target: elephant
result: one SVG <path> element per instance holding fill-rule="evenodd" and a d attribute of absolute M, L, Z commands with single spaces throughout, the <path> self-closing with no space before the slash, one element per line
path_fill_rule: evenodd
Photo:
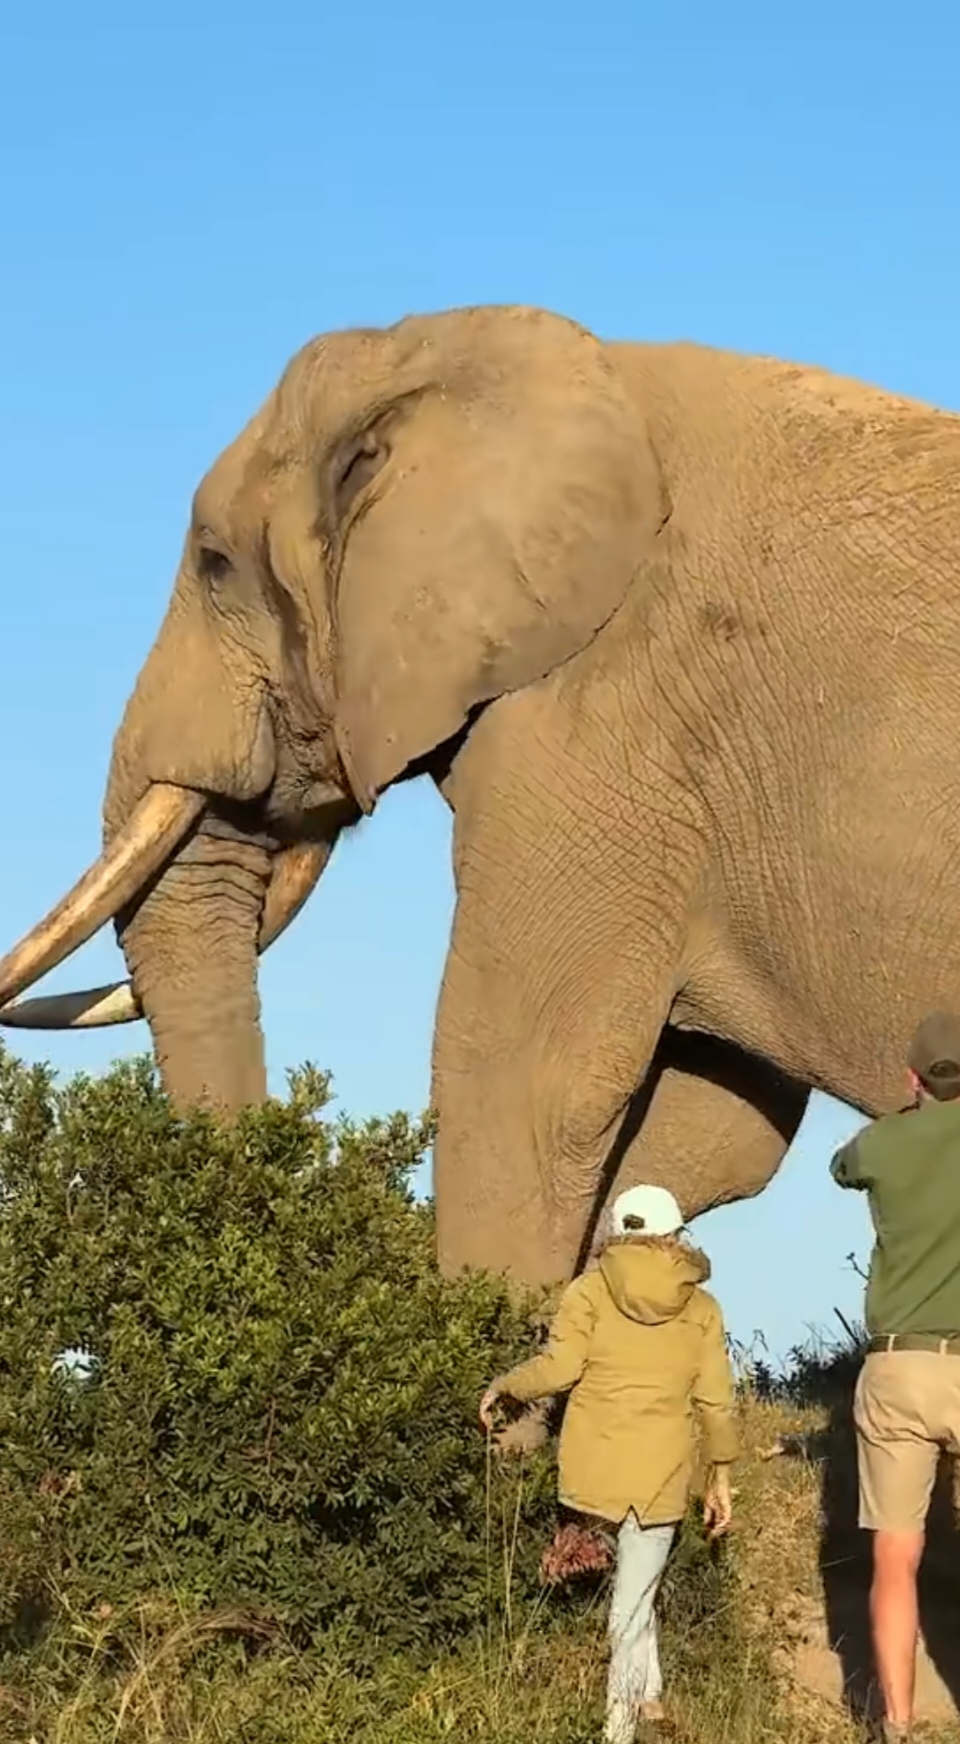
<path fill-rule="evenodd" d="M 501 1270 L 525 1285 L 555 1285 L 584 1265 L 610 1193 L 640 1177 L 670 1185 L 687 1217 L 762 1190 L 780 1163 L 817 1088 L 872 1116 L 898 1105 L 907 1039 L 920 1015 L 954 997 L 960 977 L 955 868 L 960 862 L 956 705 L 960 688 L 960 418 L 819 369 L 694 344 L 605 341 L 558 313 L 487 305 L 405 318 L 392 327 L 332 332 L 305 345 L 257 414 L 199 484 L 171 603 L 117 730 L 105 794 L 103 854 L 57 907 L 0 962 L 0 1022 L 58 1026 L 146 1019 L 174 1106 L 205 1104 L 229 1115 L 266 1095 L 256 959 L 307 901 L 335 844 L 393 784 L 429 775 L 452 810 L 456 907 L 435 1022 L 432 1092 L 439 1119 L 434 1165 L 439 1265 Z M 50 999 L 19 996 L 113 918 L 130 981 Z"/>

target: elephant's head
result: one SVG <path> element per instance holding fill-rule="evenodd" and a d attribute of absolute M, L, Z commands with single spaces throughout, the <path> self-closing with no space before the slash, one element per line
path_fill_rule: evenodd
<path fill-rule="evenodd" d="M 7 1003 L 114 916 L 132 979 L 131 988 L 27 1002 L 4 1019 L 55 1025 L 115 1021 L 146 1013 L 167 1083 L 177 1099 L 235 1107 L 265 1094 L 256 991 L 256 956 L 305 901 L 341 828 L 372 809 L 381 790 L 452 745 L 484 705 L 541 677 L 581 649 L 616 610 L 665 517 L 662 484 L 643 416 L 607 350 L 588 333 L 558 317 L 526 309 L 482 308 L 406 320 L 391 329 L 339 332 L 307 344 L 258 414 L 199 486 L 171 604 L 116 735 L 106 797 L 104 855 L 68 896 L 0 965 L 0 1005 Z"/>

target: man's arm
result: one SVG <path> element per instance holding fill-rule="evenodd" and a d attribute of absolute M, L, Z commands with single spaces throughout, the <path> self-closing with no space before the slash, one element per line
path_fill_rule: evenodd
<path fill-rule="evenodd" d="M 861 1190 L 866 1189 L 867 1181 L 863 1172 L 863 1163 L 858 1133 L 835 1153 L 830 1166 L 830 1173 L 835 1183 L 842 1188 Z"/>

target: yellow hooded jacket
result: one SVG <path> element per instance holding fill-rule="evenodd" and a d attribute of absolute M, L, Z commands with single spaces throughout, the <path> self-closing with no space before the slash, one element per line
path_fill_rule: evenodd
<path fill-rule="evenodd" d="M 572 1390 L 562 1426 L 559 1451 L 559 1501 L 573 1510 L 620 1523 L 633 1508 L 643 1526 L 677 1522 L 685 1512 L 693 1477 L 698 1419 L 706 1458 L 710 1463 L 730 1463 L 738 1454 L 732 1375 L 719 1305 L 700 1285 L 711 1274 L 707 1257 L 684 1243 L 634 1235 L 610 1243 L 601 1256 L 598 1269 L 578 1277 L 563 1294 L 544 1352 L 495 1383 L 498 1391 L 525 1402 Z"/>

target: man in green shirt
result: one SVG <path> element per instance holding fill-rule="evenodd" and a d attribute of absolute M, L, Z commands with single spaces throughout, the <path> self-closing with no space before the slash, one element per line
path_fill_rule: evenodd
<path fill-rule="evenodd" d="M 839 1186 L 867 1191 L 875 1234 L 866 1301 L 868 1347 L 855 1398 L 860 1490 L 860 1525 L 874 1533 L 874 1573 L 871 1597 L 873 1645 L 887 1713 L 885 1737 L 907 1739 L 912 1721 L 918 1623 L 917 1576 L 924 1544 L 926 1517 L 941 1452 L 960 1457 L 960 1017 L 939 1011 L 923 1019 L 908 1054 L 908 1078 L 914 1106 L 870 1124 L 836 1153 L 830 1171 Z"/>

